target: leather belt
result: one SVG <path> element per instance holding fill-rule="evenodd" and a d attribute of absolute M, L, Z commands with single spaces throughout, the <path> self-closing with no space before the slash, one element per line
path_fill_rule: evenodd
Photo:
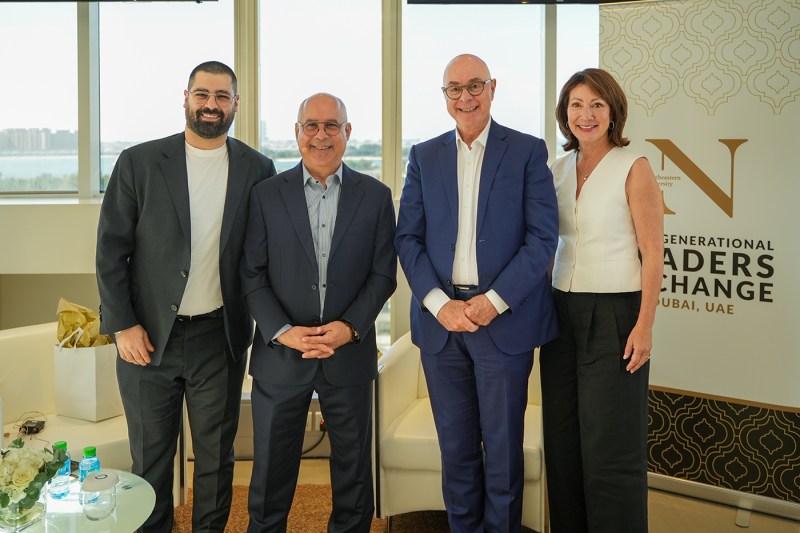
<path fill-rule="evenodd" d="M 189 322 L 208 319 L 224 318 L 223 307 L 221 307 L 207 313 L 195 315 L 176 315 L 176 320 L 183 322 Z"/>
<path fill-rule="evenodd" d="M 454 289 L 454 295 L 456 300 L 466 301 L 478 295 L 479 294 L 479 290 L 478 286 L 474 285 L 453 285 Z"/>

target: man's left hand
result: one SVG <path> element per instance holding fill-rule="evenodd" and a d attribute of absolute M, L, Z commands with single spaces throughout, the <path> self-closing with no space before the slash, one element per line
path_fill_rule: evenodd
<path fill-rule="evenodd" d="M 352 337 L 352 333 L 350 327 L 345 323 L 341 321 L 334 321 L 317 328 L 319 334 L 305 337 L 301 340 L 310 345 L 319 344 L 323 344 L 332 348 L 335 350 L 351 341 Z M 324 358 L 329 357 L 334 354 L 324 353 L 317 353 L 313 350 L 303 354 L 303 358 Z"/>
<path fill-rule="evenodd" d="M 480 326 L 487 326 L 498 314 L 497 310 L 485 294 L 480 294 L 468 300 L 468 306 L 465 310 L 465 315 L 474 323 Z"/>

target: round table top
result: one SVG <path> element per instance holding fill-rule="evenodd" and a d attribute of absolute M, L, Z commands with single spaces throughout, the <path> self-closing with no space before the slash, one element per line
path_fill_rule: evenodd
<path fill-rule="evenodd" d="M 56 500 L 48 497 L 46 516 L 24 532 L 29 533 L 72 533 L 76 532 L 87 533 L 129 533 L 141 526 L 151 513 L 155 503 L 155 493 L 150 484 L 140 477 L 129 472 L 110 469 L 102 469 L 116 472 L 121 480 L 117 485 L 117 498 L 115 510 L 106 518 L 96 521 L 91 521 L 84 516 L 79 501 L 80 484 L 75 477 L 71 483 L 69 495 L 64 499 Z"/>

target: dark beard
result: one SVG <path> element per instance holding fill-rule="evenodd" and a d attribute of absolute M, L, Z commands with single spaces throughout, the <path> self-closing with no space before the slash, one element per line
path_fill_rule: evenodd
<path fill-rule="evenodd" d="M 213 139 L 218 138 L 226 134 L 230 128 L 234 118 L 233 113 L 226 115 L 221 111 L 204 108 L 193 113 L 190 109 L 186 109 L 185 113 L 187 126 L 192 131 L 202 138 L 209 139 Z M 199 116 L 204 113 L 209 114 L 215 114 L 222 117 L 221 122 L 211 123 L 203 121 Z"/>

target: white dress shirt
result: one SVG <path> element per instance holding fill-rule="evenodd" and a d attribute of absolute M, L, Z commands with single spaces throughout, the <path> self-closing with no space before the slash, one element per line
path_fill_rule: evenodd
<path fill-rule="evenodd" d="M 480 179 L 485 149 L 491 124 L 491 120 L 473 142 L 471 147 L 464 142 L 456 128 L 458 192 L 458 227 L 452 275 L 452 280 L 455 285 L 479 285 L 479 276 L 477 262 L 476 237 L 477 233 L 477 210 Z M 446 293 L 438 287 L 429 292 L 423 300 L 423 304 L 435 317 L 450 298 Z M 486 295 L 500 314 L 509 308 L 495 290 L 489 290 Z"/>

